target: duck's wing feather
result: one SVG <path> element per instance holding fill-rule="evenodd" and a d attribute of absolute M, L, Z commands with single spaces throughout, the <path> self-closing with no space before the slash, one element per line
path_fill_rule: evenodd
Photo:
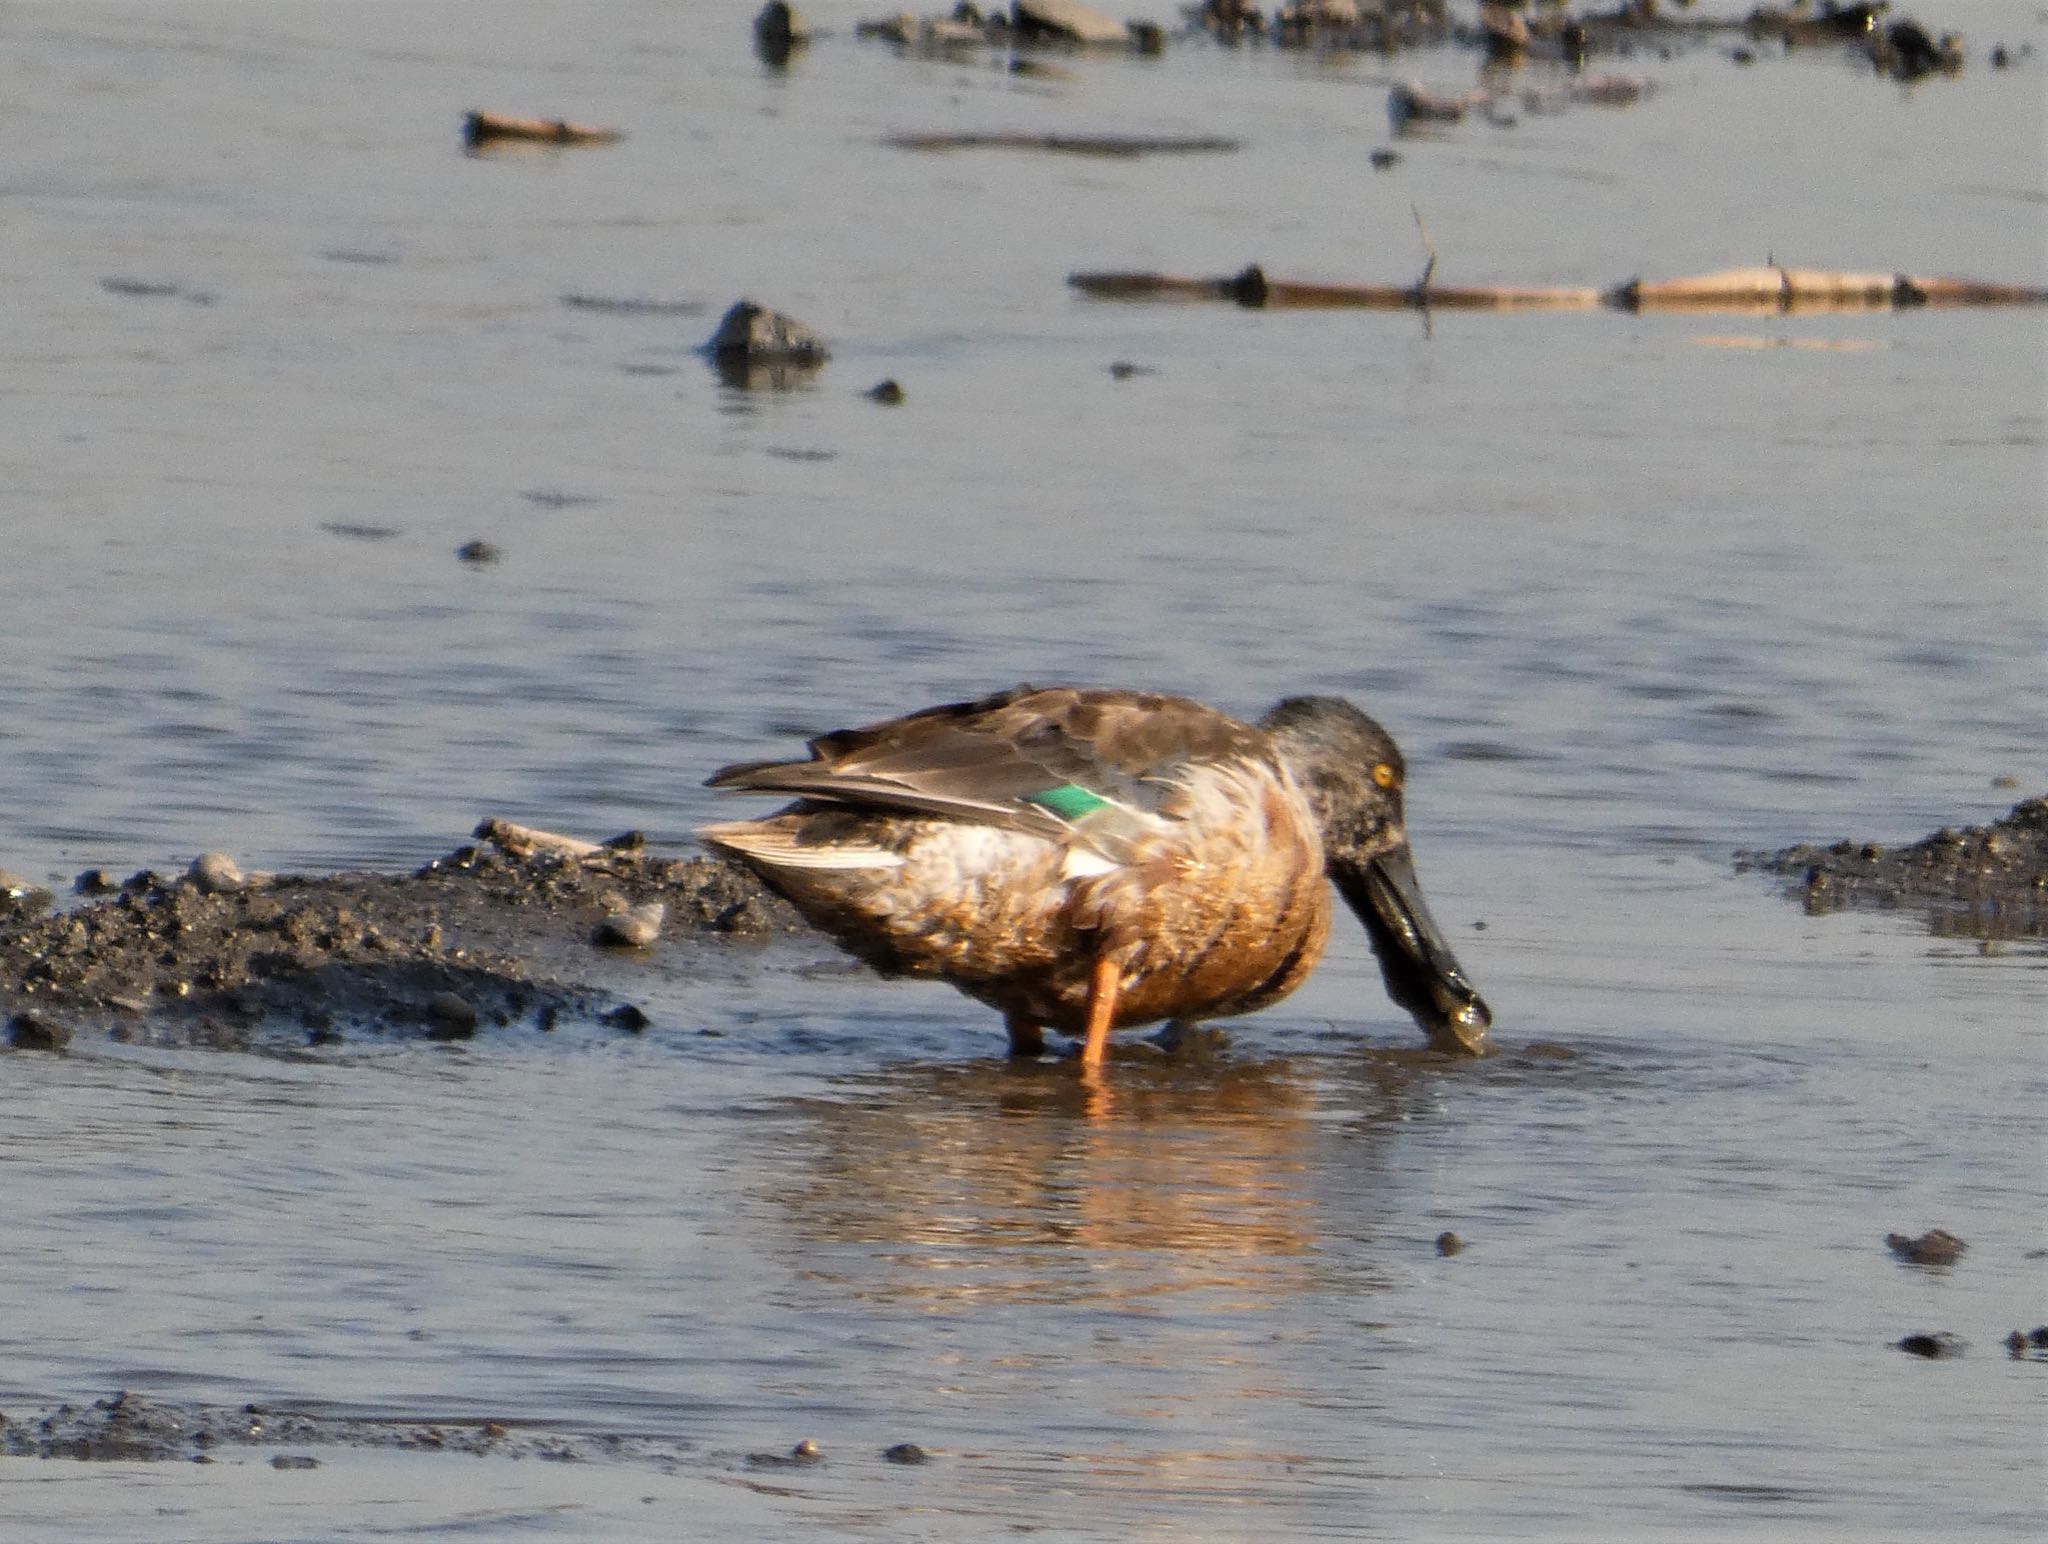
<path fill-rule="evenodd" d="M 1259 754 L 1265 743 L 1260 732 L 1189 699 L 1123 691 L 1022 686 L 990 697 L 937 707 L 859 729 L 838 731 L 812 740 L 807 761 L 738 763 L 711 776 L 707 787 L 784 793 L 821 801 L 930 813 L 1053 835 L 1069 830 L 1081 795 L 1136 811 L 1155 811 L 1179 768 L 1190 762 Z"/>

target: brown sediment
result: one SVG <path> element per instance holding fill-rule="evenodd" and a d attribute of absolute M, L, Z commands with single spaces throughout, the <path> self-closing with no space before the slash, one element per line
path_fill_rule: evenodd
<path fill-rule="evenodd" d="M 2019 802 L 2006 816 L 1985 826 L 1942 830 L 1907 846 L 1889 847 L 1873 842 L 1840 841 L 1831 845 L 1803 844 L 1773 852 L 1738 853 L 1737 868 L 1797 876 L 1791 891 L 1811 914 L 1822 914 L 1850 908 L 1909 910 L 1925 913 L 1934 934 L 1987 940 L 2048 938 L 2048 796 Z"/>
<path fill-rule="evenodd" d="M 14 1048 L 60 1050 L 88 1029 L 160 1043 L 238 1047 L 284 1034 L 324 1041 L 352 1028 L 398 1029 L 437 1038 L 462 1038 L 495 1024 L 584 1016 L 599 1022 L 626 1004 L 594 981 L 608 974 L 595 940 L 620 915 L 658 914 L 667 932 L 758 936 L 798 926 L 793 913 L 749 876 L 713 858 L 664 858 L 627 843 L 598 845 L 487 820 L 475 846 L 464 846 L 408 875 L 358 872 L 253 878 L 237 889 L 208 888 L 196 874 L 170 879 L 145 872 L 73 909 L 0 908 L 0 1019 Z"/>

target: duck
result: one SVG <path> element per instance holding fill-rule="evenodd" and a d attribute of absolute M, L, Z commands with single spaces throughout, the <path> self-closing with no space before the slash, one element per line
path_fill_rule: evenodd
<path fill-rule="evenodd" d="M 1168 1021 L 1169 1031 L 1265 1008 L 1297 989 L 1320 959 L 1331 932 L 1334 890 L 1367 931 L 1391 1001 L 1408 1012 L 1439 1052 L 1485 1055 L 1493 1012 L 1469 981 L 1421 895 L 1404 822 L 1405 760 L 1388 731 L 1345 698 L 1288 696 L 1252 724 L 1184 696 L 1128 689 L 1025 685 L 810 739 L 805 759 L 736 762 L 706 779 L 711 789 L 794 800 L 766 818 L 710 823 L 695 833 L 708 849 L 749 869 L 843 949 L 884 975 L 939 979 L 1003 1015 L 1013 1056 L 1042 1056 L 1048 1027 L 1075 1038 L 1083 1070 L 1101 1068 L 1111 1032 Z"/>

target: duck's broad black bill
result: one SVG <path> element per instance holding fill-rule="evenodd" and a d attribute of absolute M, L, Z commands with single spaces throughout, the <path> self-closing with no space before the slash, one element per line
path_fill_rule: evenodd
<path fill-rule="evenodd" d="M 1390 997 L 1413 1016 L 1436 1049 L 1455 1054 L 1483 1055 L 1492 1018 L 1490 1009 L 1466 977 L 1423 900 L 1407 848 L 1401 847 L 1358 864 L 1335 867 L 1332 876 L 1340 893 L 1368 931 Z"/>

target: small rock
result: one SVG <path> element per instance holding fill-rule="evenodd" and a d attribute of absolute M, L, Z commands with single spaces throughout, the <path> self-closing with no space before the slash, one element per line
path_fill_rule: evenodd
<path fill-rule="evenodd" d="M 479 539 L 464 543 L 456 549 L 455 555 L 463 562 L 480 565 L 496 563 L 502 556 L 501 549 L 489 542 Z"/>
<path fill-rule="evenodd" d="M 320 1467 L 319 1460 L 309 1455 L 279 1454 L 271 1457 L 270 1464 L 274 1469 L 287 1471 L 310 1470 Z"/>
<path fill-rule="evenodd" d="M 786 1455 L 761 1452 L 748 1455 L 747 1461 L 751 1466 L 768 1468 L 809 1466 L 821 1463 L 823 1459 L 822 1451 L 815 1441 L 807 1438 L 796 1443 Z"/>
<path fill-rule="evenodd" d="M 1391 169 L 1399 164 L 1402 159 L 1400 153 L 1389 148 L 1376 148 L 1369 154 L 1369 161 L 1374 169 L 1383 171 Z"/>
<path fill-rule="evenodd" d="M 2025 1332 L 2015 1329 L 2005 1339 L 2004 1343 L 2012 1359 L 2025 1359 L 2030 1348 L 2029 1338 Z"/>
<path fill-rule="evenodd" d="M 52 892 L 6 870 L 0 870 L 0 913 L 19 911 L 33 914 L 41 911 L 53 903 L 54 899 Z"/>
<path fill-rule="evenodd" d="M 467 1037 L 475 1033 L 479 1020 L 478 1010 L 463 997 L 451 991 L 444 991 L 432 995 L 427 1004 L 427 1015 L 435 1026 L 437 1033 L 449 1038 Z"/>
<path fill-rule="evenodd" d="M 72 1039 L 72 1029 L 38 1013 L 25 1011 L 15 1014 L 9 1021 L 7 1031 L 8 1045 L 18 1050 L 63 1051 Z"/>
<path fill-rule="evenodd" d="M 233 859 L 223 852 L 207 852 L 195 859 L 188 869 L 188 877 L 202 893 L 214 894 L 235 893 L 247 887 L 248 881 Z"/>
<path fill-rule="evenodd" d="M 1025 40 L 1044 39 L 1072 44 L 1093 45 L 1126 44 L 1130 37 L 1125 25 L 1074 0 L 1016 0 L 1012 7 L 1013 23 L 1020 38 Z"/>
<path fill-rule="evenodd" d="M 594 938 L 600 946 L 627 948 L 644 948 L 653 944 L 658 938 L 667 913 L 666 905 L 659 901 L 651 901 L 641 905 L 614 912 L 603 919 L 596 928 Z"/>
<path fill-rule="evenodd" d="M 769 310 L 744 298 L 727 310 L 707 348 L 716 357 L 736 356 L 755 361 L 823 362 L 829 353 L 812 329 L 784 314 Z"/>
<path fill-rule="evenodd" d="M 865 396 L 879 404 L 892 406 L 899 405 L 905 400 L 905 392 L 898 382 L 893 379 L 886 379 L 869 389 Z"/>
<path fill-rule="evenodd" d="M 1946 1331 L 1940 1332 L 1909 1334 L 1896 1343 L 1896 1348 L 1916 1356 L 1928 1359 L 1945 1359 L 1961 1357 L 1966 1343 L 1958 1336 Z"/>
<path fill-rule="evenodd" d="M 1935 1228 L 1916 1239 L 1897 1233 L 1887 1234 L 1885 1244 L 1900 1259 L 1912 1264 L 1944 1266 L 1952 1263 L 1968 1248 L 1964 1241 L 1943 1229 Z"/>
<path fill-rule="evenodd" d="M 1155 369 L 1127 360 L 1118 360 L 1112 362 L 1108 368 L 1112 378 L 1120 381 L 1142 376 L 1149 376 L 1158 373 Z"/>
<path fill-rule="evenodd" d="M 73 887 L 76 894 L 91 896 L 111 893 L 119 888 L 118 882 L 103 868 L 94 868 L 82 871 L 76 876 Z"/>
<path fill-rule="evenodd" d="M 1435 1241 L 1435 1246 L 1439 1256 L 1446 1257 L 1454 1256 L 1462 1251 L 1465 1246 L 1461 1238 L 1454 1232 L 1446 1230 L 1438 1235 Z"/>
<path fill-rule="evenodd" d="M 615 1028 L 631 1033 L 644 1032 L 652 1022 L 645 1012 L 635 1005 L 629 1003 L 619 1005 L 603 1016 L 603 1022 Z"/>
<path fill-rule="evenodd" d="M 900 1442 L 885 1449 L 882 1455 L 886 1462 L 902 1465 L 917 1465 L 929 1462 L 931 1455 L 918 1444 L 910 1442 Z"/>

